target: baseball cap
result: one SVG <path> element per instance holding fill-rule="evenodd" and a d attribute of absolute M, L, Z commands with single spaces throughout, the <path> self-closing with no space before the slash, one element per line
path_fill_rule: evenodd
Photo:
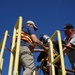
<path fill-rule="evenodd" d="M 30 20 L 25 23 L 27 24 L 28 23 L 33 24 L 33 26 L 35 31 L 38 30 L 38 29 L 34 22 Z"/>
<path fill-rule="evenodd" d="M 73 29 L 74 28 L 72 24 L 68 23 L 69 24 L 65 24 L 64 29 L 63 27 L 62 31 L 65 30 Z"/>

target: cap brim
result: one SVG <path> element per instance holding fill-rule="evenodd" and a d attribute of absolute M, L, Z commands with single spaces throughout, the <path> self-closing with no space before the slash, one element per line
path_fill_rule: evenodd
<path fill-rule="evenodd" d="M 34 26 L 33 24 L 35 31 L 38 30 L 38 29 L 35 24 Z"/>
<path fill-rule="evenodd" d="M 63 30 L 59 30 L 61 31 L 70 30 L 68 29 L 61 29 Z"/>

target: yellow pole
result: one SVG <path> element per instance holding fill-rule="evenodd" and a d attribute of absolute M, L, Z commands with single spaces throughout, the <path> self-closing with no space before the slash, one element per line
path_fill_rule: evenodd
<path fill-rule="evenodd" d="M 14 31 L 13 31 L 12 45 L 11 45 L 11 49 L 12 51 L 11 51 L 11 55 L 10 56 L 9 70 L 8 70 L 8 75 L 12 75 L 12 72 L 13 74 L 18 75 L 18 68 L 17 68 L 18 66 L 15 66 L 18 65 L 18 60 L 19 60 L 19 57 L 18 54 L 20 53 L 18 51 L 19 51 L 19 47 L 20 47 L 20 34 L 21 34 L 21 29 L 22 27 L 21 26 L 22 26 L 22 17 L 21 16 L 18 19 L 14 27 Z M 17 41 L 17 46 L 15 42 L 16 41 L 16 31 L 17 31 L 17 29 L 19 29 L 19 34 L 18 35 L 19 36 Z M 13 64 L 14 64 L 14 69 L 13 69 Z M 15 55 L 18 52 L 18 54 L 17 55 Z M 13 72 L 13 70 L 15 71 Z M 15 61 L 14 61 L 15 58 Z M 20 25 L 20 26 L 19 25 Z M 16 56 L 16 57 L 15 56 Z"/>
<path fill-rule="evenodd" d="M 51 40 L 49 39 L 48 38 L 49 48 L 49 55 L 48 53 L 49 59 L 49 74 L 51 75 L 55 75 L 55 71 L 54 64 L 52 64 L 53 60 L 54 60 L 53 53 L 53 45 Z"/>
<path fill-rule="evenodd" d="M 53 61 L 54 64 L 56 60 L 57 61 L 59 58 L 60 56 L 61 65 L 62 71 L 62 75 L 66 75 L 64 63 L 64 58 L 62 48 L 61 38 L 60 31 L 58 30 L 51 36 L 51 40 L 53 40 L 57 34 L 58 38 L 59 48 L 60 55 Z"/>
<path fill-rule="evenodd" d="M 14 55 L 11 51 L 10 57 L 10 61 L 9 66 L 8 75 L 12 75 L 12 73 L 13 67 L 12 69 L 14 60 Z M 16 35 L 15 37 L 16 31 L 15 27 L 14 29 L 12 41 L 12 45 L 11 48 L 12 52 L 15 46 L 15 39 Z"/>
<path fill-rule="evenodd" d="M 8 34 L 8 31 L 6 29 L 5 35 L 2 42 L 1 54 L 1 59 L 3 57 L 5 46 Z"/>
<path fill-rule="evenodd" d="M 16 52 L 15 57 L 14 70 L 14 74 L 12 75 L 18 75 L 18 69 L 19 63 L 19 59 L 20 47 L 20 43 L 21 35 L 22 23 L 22 17 L 19 17 L 19 22 L 18 35 L 16 47 Z"/>
<path fill-rule="evenodd" d="M 8 34 L 8 31 L 6 29 L 4 36 L 2 40 L 1 45 L 2 49 L 1 47 L 0 59 L 0 73 L 2 71 L 3 63 L 3 57 L 5 46 Z"/>
<path fill-rule="evenodd" d="M 57 31 L 58 39 L 59 46 L 60 54 L 61 65 L 62 71 L 62 75 L 66 75 L 64 63 L 64 58 L 62 48 L 61 38 L 60 33 L 61 32 Z"/>

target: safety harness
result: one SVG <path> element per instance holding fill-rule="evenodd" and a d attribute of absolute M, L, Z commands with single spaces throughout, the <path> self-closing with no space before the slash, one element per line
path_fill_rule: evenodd
<path fill-rule="evenodd" d="M 41 62 L 41 66 L 42 70 L 43 70 L 49 73 L 49 65 L 48 67 L 49 59 L 48 54 L 45 54 L 45 56 L 42 60 Z M 54 50 L 53 55 L 55 59 L 58 55 L 58 52 Z"/>
<path fill-rule="evenodd" d="M 22 40 L 29 44 L 31 52 L 33 50 L 35 46 L 34 45 L 30 35 L 22 31 L 21 32 L 21 40 Z M 18 29 L 16 32 L 16 40 L 18 36 Z"/>

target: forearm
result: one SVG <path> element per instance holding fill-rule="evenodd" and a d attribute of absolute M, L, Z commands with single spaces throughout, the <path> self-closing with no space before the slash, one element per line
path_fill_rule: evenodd
<path fill-rule="evenodd" d="M 41 42 L 39 46 L 39 47 L 45 51 L 48 52 L 48 47 L 45 47 Z"/>
<path fill-rule="evenodd" d="M 48 47 L 45 47 L 41 41 L 37 40 L 36 40 L 34 44 L 38 46 L 40 48 L 47 52 L 48 51 Z"/>
<path fill-rule="evenodd" d="M 66 54 L 69 50 L 69 48 L 68 50 L 65 46 L 63 49 L 63 53 L 64 57 Z"/>

